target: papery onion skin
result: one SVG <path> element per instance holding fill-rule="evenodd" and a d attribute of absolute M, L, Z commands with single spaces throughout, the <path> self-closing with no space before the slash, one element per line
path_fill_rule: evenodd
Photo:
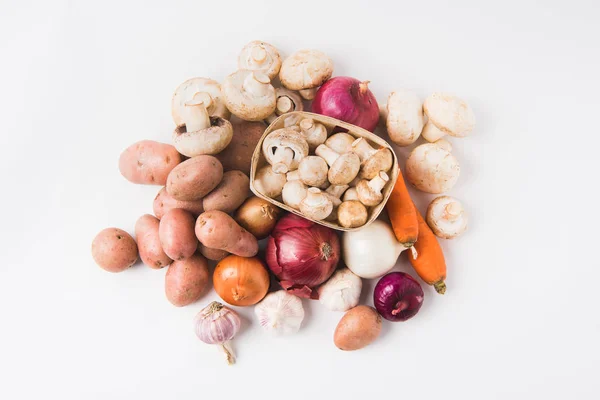
<path fill-rule="evenodd" d="M 282 288 L 299 297 L 318 299 L 318 294 L 315 288 L 327 280 L 334 273 L 340 258 L 340 244 L 338 236 L 334 230 L 307 220 L 294 214 L 288 214 L 279 220 L 267 242 L 266 251 L 266 262 L 269 268 L 279 280 Z"/>
<path fill-rule="evenodd" d="M 405 321 L 417 314 L 423 303 L 424 294 L 421 285 L 411 276 L 402 272 L 392 272 L 382 277 L 375 286 L 374 293 L 374 303 L 375 307 L 381 316 L 390 321 Z"/>
<path fill-rule="evenodd" d="M 372 132 L 375 130 L 379 120 L 379 107 L 375 97 L 371 91 L 367 87 L 369 81 L 362 82 L 354 78 L 348 77 L 336 77 L 328 80 L 318 90 L 312 103 L 312 112 L 324 115 L 341 120 L 360 127 Z"/>
<path fill-rule="evenodd" d="M 236 212 L 234 218 L 241 226 L 255 236 L 259 240 L 266 238 L 273 229 L 280 215 L 282 210 L 265 200 L 254 196 L 247 199 Z"/>
<path fill-rule="evenodd" d="M 213 285 L 216 292 L 223 300 L 229 304 L 237 306 L 248 306 L 256 304 L 264 298 L 268 291 L 270 282 L 269 274 L 262 261 L 257 257 L 252 257 L 248 258 L 235 255 L 229 255 L 220 261 L 215 268 L 213 275 Z"/>

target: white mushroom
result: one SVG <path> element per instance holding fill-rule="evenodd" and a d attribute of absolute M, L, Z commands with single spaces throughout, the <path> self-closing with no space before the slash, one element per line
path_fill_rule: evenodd
<path fill-rule="evenodd" d="M 315 154 L 323 158 L 330 167 L 328 174 L 328 180 L 333 185 L 346 185 L 352 181 L 358 174 L 360 167 L 360 160 L 357 154 L 353 152 L 349 152 L 342 154 L 336 152 L 327 146 L 322 144 L 317 147 L 315 151 Z"/>
<path fill-rule="evenodd" d="M 436 141 L 433 143 L 441 147 L 446 150 L 446 151 L 451 152 L 453 148 L 451 143 L 444 139 L 440 139 Z"/>
<path fill-rule="evenodd" d="M 304 108 L 301 97 L 299 96 L 297 92 L 292 91 L 282 88 L 276 88 L 276 108 L 274 113 L 267 117 L 267 122 L 272 123 L 275 119 L 284 114 L 289 113 L 295 111 L 303 111 Z"/>
<path fill-rule="evenodd" d="M 313 88 L 309 89 L 303 89 L 298 91 L 301 97 L 306 100 L 309 101 L 313 100 L 316 94 L 317 90 L 317 88 Z"/>
<path fill-rule="evenodd" d="M 234 114 L 240 118 L 247 121 L 257 121 L 265 119 L 275 111 L 276 105 L 276 96 L 274 87 L 270 84 L 270 80 L 268 76 L 261 72 L 255 72 L 247 70 L 239 70 L 225 78 L 222 87 L 223 99 L 228 109 Z"/>
<path fill-rule="evenodd" d="M 257 190 L 265 196 L 271 198 L 275 198 L 281 195 L 284 186 L 286 182 L 286 174 L 279 174 L 274 172 L 271 165 L 266 165 L 257 171 L 255 177 L 254 184 Z"/>
<path fill-rule="evenodd" d="M 173 133 L 173 139 L 174 145 L 178 152 L 188 157 L 193 157 L 205 154 L 211 155 L 220 153 L 231 142 L 233 135 L 233 128 L 230 122 L 218 116 L 209 117 L 207 109 L 211 106 L 213 101 L 211 96 L 205 92 L 200 92 L 195 94 L 193 98 L 189 100 L 185 103 L 186 111 L 183 115 L 184 125 L 177 126 Z"/>
<path fill-rule="evenodd" d="M 434 143 L 427 143 L 416 147 L 410 154 L 406 162 L 405 171 L 405 175 L 408 181 L 418 189 L 425 192 L 436 194 L 447 192 L 456 184 L 460 173 L 460 168 L 458 160 L 449 152 L 442 147 Z"/>
<path fill-rule="evenodd" d="M 300 93 L 303 98 L 309 99 L 314 96 L 313 91 L 307 91 L 304 89 L 314 89 L 320 86 L 331 77 L 333 70 L 333 64 L 330 58 L 320 51 L 314 50 L 300 50 L 288 57 L 283 63 L 279 74 L 280 80 L 283 86 L 289 89 L 302 91 Z"/>
<path fill-rule="evenodd" d="M 299 128 L 298 124 L 300 123 L 303 118 L 303 116 L 298 114 L 293 114 L 295 115 L 291 115 L 284 118 L 284 127 L 298 127 L 299 130 Z"/>
<path fill-rule="evenodd" d="M 361 161 L 360 177 L 367 179 L 372 179 L 381 171 L 387 172 L 392 167 L 393 161 L 393 157 L 391 151 L 387 148 L 374 149 L 364 138 L 357 138 L 352 145 L 352 149 L 359 157 Z"/>
<path fill-rule="evenodd" d="M 382 191 L 385 186 L 389 180 L 389 176 L 384 172 L 379 172 L 379 174 L 370 180 L 364 180 L 360 181 L 356 187 L 358 197 L 361 203 L 362 203 L 366 206 L 375 206 L 381 203 L 383 199 L 383 195 Z"/>
<path fill-rule="evenodd" d="M 324 194 L 331 200 L 333 207 L 332 211 L 328 217 L 326 217 L 326 221 L 337 221 L 337 208 L 342 202 L 340 198 L 349 187 L 348 185 L 331 185 L 325 190 Z"/>
<path fill-rule="evenodd" d="M 318 187 L 327 182 L 328 176 L 328 166 L 323 158 L 316 156 L 307 156 L 301 160 L 297 170 L 301 181 L 308 186 L 314 186 Z"/>
<path fill-rule="evenodd" d="M 282 191 L 282 198 L 284 203 L 289 206 L 295 209 L 299 209 L 301 201 L 306 197 L 308 188 L 302 181 L 298 180 L 289 180 L 285 184 Z"/>
<path fill-rule="evenodd" d="M 301 133 L 303 134 L 306 140 L 309 145 L 309 149 L 312 153 L 320 144 L 323 144 L 327 139 L 327 130 L 323 124 L 317 122 L 310 118 L 307 118 L 300 121 L 299 125 Z"/>
<path fill-rule="evenodd" d="M 196 77 L 187 80 L 178 86 L 173 95 L 171 106 L 172 117 L 177 127 L 185 123 L 184 116 L 187 112 L 186 103 L 193 98 L 196 93 L 208 93 L 211 97 L 211 105 L 206 107 L 210 116 L 218 116 L 224 119 L 229 119 L 231 114 L 224 102 L 220 84 L 212 79 Z"/>
<path fill-rule="evenodd" d="M 336 152 L 342 154 L 348 152 L 352 150 L 352 145 L 356 138 L 351 135 L 347 133 L 337 133 L 332 135 L 325 141 L 325 145 L 329 147 Z"/>
<path fill-rule="evenodd" d="M 386 127 L 391 141 L 400 146 L 407 146 L 415 142 L 420 136 L 424 126 L 423 103 L 415 93 L 407 90 L 399 90 L 390 94 L 387 102 L 385 116 Z"/>
<path fill-rule="evenodd" d="M 346 228 L 354 228 L 362 226 L 365 224 L 368 218 L 368 213 L 366 208 L 360 201 L 356 200 L 349 200 L 341 203 L 337 209 L 337 218 L 340 225 Z"/>
<path fill-rule="evenodd" d="M 345 191 L 343 197 L 343 201 L 358 200 L 359 200 L 356 188 L 355 187 L 351 187 Z"/>
<path fill-rule="evenodd" d="M 427 222 L 434 234 L 441 238 L 448 239 L 452 239 L 457 237 L 463 233 L 467 228 L 468 218 L 466 213 L 461 203 L 456 199 L 449 196 L 440 196 L 433 200 L 430 204 L 427 210 Z"/>
<path fill-rule="evenodd" d="M 274 172 L 284 174 L 289 171 L 297 169 L 301 160 L 308 155 L 308 144 L 301 134 L 293 129 L 289 128 L 282 128 L 271 132 L 264 140 L 262 146 L 263 153 L 266 159 L 273 167 Z"/>
<path fill-rule="evenodd" d="M 333 208 L 331 200 L 318 188 L 310 187 L 307 192 L 307 196 L 300 202 L 300 210 L 305 216 L 314 220 L 322 220 L 329 216 Z"/>
<path fill-rule="evenodd" d="M 280 70 L 282 62 L 279 52 L 275 47 L 268 43 L 260 41 L 253 41 L 244 46 L 238 57 L 238 69 L 243 69 L 262 72 L 268 76 L 271 80 L 277 76 Z"/>
<path fill-rule="evenodd" d="M 430 142 L 434 142 L 441 138 L 446 134 L 456 137 L 465 137 L 471 132 L 475 124 L 475 117 L 473 112 L 469 105 L 461 99 L 455 96 L 441 93 L 434 93 L 425 100 L 423 106 L 424 112 L 428 117 L 428 121 L 422 132 L 423 138 Z"/>

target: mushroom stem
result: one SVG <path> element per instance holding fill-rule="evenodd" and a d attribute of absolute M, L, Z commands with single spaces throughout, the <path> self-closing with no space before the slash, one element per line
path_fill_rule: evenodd
<path fill-rule="evenodd" d="M 327 139 L 327 131 L 325 127 L 319 123 L 315 123 L 311 118 L 308 118 L 301 120 L 299 126 L 301 131 L 308 143 L 311 150 L 312 151 L 321 144 L 323 144 Z"/>
<path fill-rule="evenodd" d="M 267 57 L 267 51 L 262 47 L 254 47 L 251 52 L 251 57 L 253 62 L 257 64 L 263 64 L 265 61 Z"/>
<path fill-rule="evenodd" d="M 327 188 L 326 192 L 331 195 L 334 196 L 339 199 L 349 187 L 348 185 L 332 185 Z"/>
<path fill-rule="evenodd" d="M 294 110 L 294 104 L 292 100 L 288 97 L 286 96 L 282 96 L 277 99 L 276 108 L 276 110 L 279 115 L 287 113 Z"/>
<path fill-rule="evenodd" d="M 300 180 L 300 175 L 299 170 L 295 170 L 293 171 L 287 172 L 286 177 L 286 178 L 288 182 L 291 181 Z"/>
<path fill-rule="evenodd" d="M 425 125 L 422 131 L 421 136 L 427 141 L 432 143 L 437 141 L 446 135 L 446 133 L 442 131 L 434 124 L 433 124 L 430 119 Z"/>
<path fill-rule="evenodd" d="M 455 221 L 459 218 L 463 211 L 463 209 L 461 205 L 457 202 L 452 201 L 454 202 L 451 202 L 445 206 L 445 216 L 447 220 L 451 221 Z"/>
<path fill-rule="evenodd" d="M 344 192 L 343 201 L 357 200 L 358 201 L 359 199 L 356 188 L 355 187 L 351 187 Z"/>
<path fill-rule="evenodd" d="M 316 148 L 315 153 L 318 157 L 319 156 L 325 160 L 330 167 L 334 164 L 337 159 L 339 158 L 340 154 L 336 152 L 329 147 L 325 145 L 321 144 Z"/>
<path fill-rule="evenodd" d="M 276 147 L 275 152 L 272 159 L 273 172 L 278 173 L 282 173 L 283 174 L 289 172 L 289 167 L 294 157 L 294 153 L 292 149 L 288 147 Z"/>
<path fill-rule="evenodd" d="M 207 109 L 212 103 L 212 97 L 207 92 L 197 92 L 190 100 L 185 103 L 186 113 L 183 117 L 187 132 L 199 131 L 210 127 L 211 125 L 210 118 Z"/>
<path fill-rule="evenodd" d="M 270 80 L 268 76 L 263 73 L 259 72 L 253 72 L 245 78 L 242 86 L 244 90 L 258 97 L 267 95 L 270 84 Z"/>
<path fill-rule="evenodd" d="M 371 82 L 367 80 L 368 81 L 364 81 L 359 84 L 359 92 L 360 94 L 364 94 L 366 93 L 368 89 L 368 84 Z"/>
<path fill-rule="evenodd" d="M 352 144 L 352 149 L 360 158 L 361 162 L 368 159 L 378 151 L 372 147 L 364 138 L 357 138 Z"/>
<path fill-rule="evenodd" d="M 298 91 L 301 97 L 306 100 L 313 100 L 316 94 L 317 90 L 317 88 L 311 88 L 309 89 L 302 89 Z"/>
<path fill-rule="evenodd" d="M 376 193 L 380 193 L 381 191 L 389 180 L 389 176 L 384 172 L 382 170 L 379 174 L 369 181 L 368 186 Z"/>

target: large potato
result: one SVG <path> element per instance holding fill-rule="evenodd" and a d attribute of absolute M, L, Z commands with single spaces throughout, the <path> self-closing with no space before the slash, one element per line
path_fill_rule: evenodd
<path fill-rule="evenodd" d="M 175 208 L 182 209 L 189 212 L 196 217 L 200 215 L 204 211 L 202 203 L 202 199 L 193 201 L 184 201 L 178 200 L 169 195 L 165 188 L 163 187 L 154 199 L 153 210 L 156 218 L 161 219 L 164 214 Z"/>
<path fill-rule="evenodd" d="M 138 219 L 135 226 L 135 234 L 137 241 L 141 260 L 148 266 L 154 269 L 159 269 L 169 265 L 172 261 L 163 250 L 159 236 L 159 225 L 160 221 L 152 215 L 146 214 Z"/>
<path fill-rule="evenodd" d="M 174 261 L 169 267 L 165 276 L 165 293 L 168 300 L 175 306 L 180 307 L 190 304 L 198 300 L 207 290 L 210 277 L 207 260 L 198 253 L 186 259 Z"/>
<path fill-rule="evenodd" d="M 222 211 L 226 213 L 231 213 L 241 206 L 250 193 L 249 184 L 249 177 L 240 171 L 234 170 L 232 171 L 224 172 L 222 180 L 216 188 L 203 199 L 203 207 L 205 211 L 216 210 Z"/>
<path fill-rule="evenodd" d="M 361 349 L 374 341 L 379 335 L 381 331 L 382 321 L 381 317 L 373 307 L 363 305 L 359 305 L 346 312 L 338 324 L 334 334 L 334 343 L 339 349 L 348 351 Z"/>
<path fill-rule="evenodd" d="M 187 211 L 180 209 L 173 209 L 166 213 L 160 221 L 159 226 L 159 235 L 162 248 L 168 257 L 174 260 L 182 260 L 191 256 L 197 251 L 198 241 L 195 235 L 195 218 Z"/>
<path fill-rule="evenodd" d="M 96 235 L 92 244 L 92 255 L 96 263 L 105 270 L 114 273 L 121 272 L 131 266 L 137 261 L 138 255 L 138 249 L 135 240 L 126 232 L 117 228 L 106 228 Z"/>
<path fill-rule="evenodd" d="M 233 124 L 233 137 L 229 145 L 223 151 L 216 155 L 222 164 L 225 171 L 236 170 L 241 171 L 247 175 L 250 175 L 250 170 L 252 155 L 258 143 L 266 128 L 264 122 L 252 122 L 242 121 Z"/>
<path fill-rule="evenodd" d="M 224 250 L 230 253 L 244 257 L 251 257 L 257 254 L 258 250 L 258 243 L 255 237 L 239 225 L 238 225 L 234 219 L 227 214 L 221 211 L 214 210 L 205 212 L 198 217 L 195 228 L 196 235 L 202 244 L 210 248 Z"/>
<path fill-rule="evenodd" d="M 223 176 L 223 168 L 220 162 L 214 156 L 206 155 L 201 155 L 189 159 L 176 166 L 168 176 L 166 184 L 166 189 L 169 195 L 178 200 L 187 201 L 192 201 L 201 199 L 216 187 L 220 182 Z"/>
<path fill-rule="evenodd" d="M 169 174 L 181 161 L 181 156 L 173 146 L 171 145 L 149 140 L 143 140 L 132 145 L 125 150 L 121 155 L 119 161 L 119 168 L 122 175 L 128 180 L 134 183 L 140 184 L 159 185 L 165 185 Z"/>

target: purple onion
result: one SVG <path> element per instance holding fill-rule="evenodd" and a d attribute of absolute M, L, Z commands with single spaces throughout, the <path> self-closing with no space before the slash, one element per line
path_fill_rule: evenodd
<path fill-rule="evenodd" d="M 414 278 L 407 274 L 402 272 L 392 272 L 382 277 L 378 282 L 374 290 L 374 303 L 375 307 L 381 316 L 390 321 L 405 321 L 416 315 L 423 303 L 424 293 L 420 284 Z"/>

